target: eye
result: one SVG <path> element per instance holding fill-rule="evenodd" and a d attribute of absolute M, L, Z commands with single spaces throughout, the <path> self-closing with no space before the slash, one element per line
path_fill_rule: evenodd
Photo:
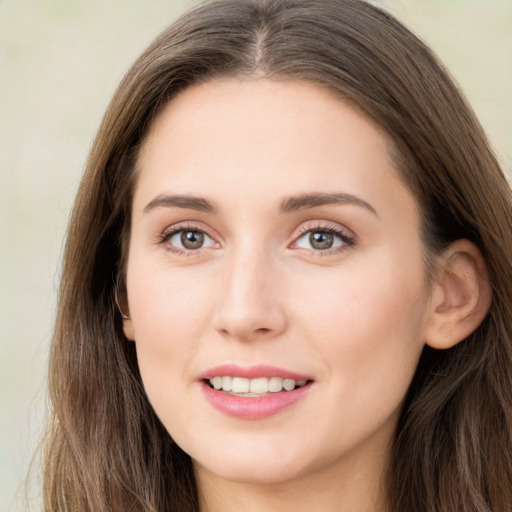
<path fill-rule="evenodd" d="M 182 251 L 193 251 L 216 246 L 215 241 L 202 230 L 194 229 L 175 229 L 169 233 L 164 234 L 161 239 L 161 243 L 168 245 L 171 250 Z"/>
<path fill-rule="evenodd" d="M 294 243 L 294 247 L 320 252 L 340 249 L 340 250 L 346 246 L 352 246 L 354 243 L 353 239 L 342 231 L 331 227 L 322 227 L 320 228 L 310 229 L 303 233 Z"/>

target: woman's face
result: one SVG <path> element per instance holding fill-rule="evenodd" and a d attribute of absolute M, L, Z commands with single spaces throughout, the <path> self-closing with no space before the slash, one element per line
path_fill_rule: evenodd
<path fill-rule="evenodd" d="M 327 92 L 306 82 L 216 80 L 189 88 L 172 100 L 158 117 L 144 145 L 139 162 L 127 270 L 129 319 L 124 321 L 125 334 L 135 341 L 142 379 L 152 406 L 174 440 L 193 458 L 197 472 L 240 481 L 265 483 L 276 482 L 332 471 L 372 475 L 381 471 L 402 403 L 422 350 L 429 309 L 429 289 L 425 274 L 418 212 L 413 198 L 397 177 L 384 135 L 368 119 Z"/>

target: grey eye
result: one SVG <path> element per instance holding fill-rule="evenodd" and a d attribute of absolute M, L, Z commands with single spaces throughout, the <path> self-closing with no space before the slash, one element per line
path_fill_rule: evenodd
<path fill-rule="evenodd" d="M 315 232 L 311 232 L 309 236 L 309 242 L 312 248 L 320 250 L 323 250 L 332 248 L 334 241 L 334 236 L 330 233 L 322 232 L 319 231 Z"/>
<path fill-rule="evenodd" d="M 185 248 L 190 249 L 198 249 L 203 245 L 204 241 L 204 234 L 198 231 L 182 231 L 180 239 L 182 244 Z"/>

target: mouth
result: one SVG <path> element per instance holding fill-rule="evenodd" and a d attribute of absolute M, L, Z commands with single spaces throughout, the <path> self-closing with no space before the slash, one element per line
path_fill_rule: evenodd
<path fill-rule="evenodd" d="M 246 378 L 234 376 L 217 376 L 202 380 L 212 389 L 217 390 L 233 396 L 245 397 L 249 398 L 254 397 L 268 396 L 274 393 L 289 392 L 304 387 L 313 381 L 306 379 L 297 380 L 289 378 L 275 376 L 269 377 Z"/>
<path fill-rule="evenodd" d="M 315 381 L 307 376 L 281 369 L 262 365 L 247 368 L 234 365 L 223 365 L 206 372 L 199 377 L 199 382 L 206 400 L 217 410 L 223 414 L 245 420 L 259 420 L 275 415 L 295 404 L 302 401 L 313 389 Z"/>

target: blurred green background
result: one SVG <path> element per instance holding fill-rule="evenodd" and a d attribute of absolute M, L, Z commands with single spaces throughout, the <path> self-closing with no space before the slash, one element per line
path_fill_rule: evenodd
<path fill-rule="evenodd" d="M 193 2 L 185 0 L 96 0 L 0 0 L 0 511 L 40 510 L 39 475 L 36 460 L 27 499 L 23 486 L 28 467 L 40 438 L 47 411 L 45 373 L 55 307 L 60 260 L 69 212 L 91 142 L 104 110 L 118 82 L 136 56 L 174 17 Z M 384 0 L 375 2 L 386 7 L 429 43 L 449 68 L 473 104 L 507 172 L 512 171 L 512 0 Z"/>

